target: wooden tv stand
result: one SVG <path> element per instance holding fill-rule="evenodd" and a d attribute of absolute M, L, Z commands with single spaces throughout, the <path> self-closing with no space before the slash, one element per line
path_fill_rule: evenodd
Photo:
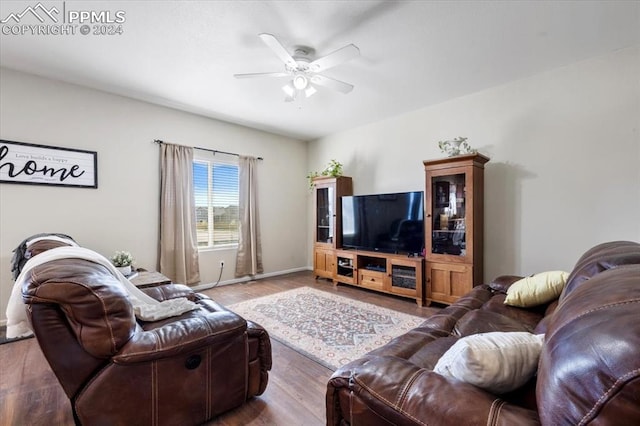
<path fill-rule="evenodd" d="M 415 299 L 418 306 L 423 306 L 425 302 L 425 293 L 423 276 L 424 258 L 419 256 L 411 257 L 407 255 L 365 251 L 336 249 L 334 285 L 341 283 L 360 287 L 372 290 Z"/>

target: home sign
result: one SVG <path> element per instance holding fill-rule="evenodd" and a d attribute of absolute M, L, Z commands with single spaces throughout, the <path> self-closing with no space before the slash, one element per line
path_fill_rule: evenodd
<path fill-rule="evenodd" d="M 97 188 L 97 152 L 75 149 L 55 147 L 28 143 L 0 140 L 0 183 L 9 183 L 62 186 L 69 187 Z"/>

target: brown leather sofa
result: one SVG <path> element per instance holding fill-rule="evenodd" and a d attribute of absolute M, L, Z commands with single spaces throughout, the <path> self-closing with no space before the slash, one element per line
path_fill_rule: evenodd
<path fill-rule="evenodd" d="M 83 259 L 58 259 L 32 269 L 23 288 L 23 298 L 27 306 L 29 319 L 40 347 L 68 397 L 77 423 L 87 425 L 197 425 L 241 404 L 265 390 L 272 361 L 269 335 L 261 326 L 245 320 L 201 294 L 195 293 L 186 286 L 172 284 L 143 290 L 159 301 L 184 296 L 200 305 L 198 309 L 178 316 L 153 322 L 142 322 L 137 320 L 123 287 L 104 266 Z M 62 244 L 49 241 L 33 243 L 27 257 Z"/>
<path fill-rule="evenodd" d="M 585 253 L 573 269 L 559 299 L 535 308 L 516 308 L 503 304 L 507 288 L 520 277 L 504 276 L 487 285 L 481 285 L 416 328 L 337 370 L 328 383 L 326 405 L 327 425 L 509 425 L 640 425 L 640 243 L 619 241 L 598 245 Z M 509 393 L 497 395 L 464 382 L 442 376 L 432 371 L 439 358 L 462 336 L 492 331 L 527 331 L 546 334 L 536 376 L 523 386 Z"/>

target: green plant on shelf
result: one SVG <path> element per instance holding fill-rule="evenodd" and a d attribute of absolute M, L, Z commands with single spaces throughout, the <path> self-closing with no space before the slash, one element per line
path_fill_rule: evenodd
<path fill-rule="evenodd" d="M 330 177 L 337 177 L 342 176 L 343 172 L 343 165 L 335 159 L 332 159 L 325 168 L 325 169 L 319 172 L 317 171 L 311 172 L 306 176 L 309 182 L 309 188 L 311 191 L 314 187 L 313 179 L 321 176 Z"/>

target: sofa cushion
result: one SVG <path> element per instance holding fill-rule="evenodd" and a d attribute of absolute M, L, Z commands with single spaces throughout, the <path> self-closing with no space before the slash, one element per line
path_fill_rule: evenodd
<path fill-rule="evenodd" d="M 446 337 L 440 337 L 424 345 L 408 358 L 406 360 L 412 364 L 428 370 L 433 370 L 438 361 L 438 360 L 460 339 L 454 336 L 450 336 Z"/>
<path fill-rule="evenodd" d="M 504 303 L 508 305 L 520 307 L 531 307 L 545 304 L 558 298 L 564 287 L 569 273 L 562 271 L 548 271 L 535 274 L 535 275 L 523 278 L 512 284 L 507 291 L 507 296 Z"/>
<path fill-rule="evenodd" d="M 506 294 L 497 294 L 481 306 L 481 310 L 493 312 L 517 321 L 527 328 L 527 331 L 531 331 L 535 328 L 545 315 L 546 306 L 542 305 L 538 307 L 530 308 L 520 308 L 504 304 Z"/>
<path fill-rule="evenodd" d="M 506 293 L 509 287 L 514 283 L 523 278 L 522 276 L 514 275 L 502 275 L 495 278 L 489 283 L 489 287 L 493 290 L 499 293 Z"/>
<path fill-rule="evenodd" d="M 577 262 L 568 279 L 561 298 L 567 293 L 571 291 L 585 281 L 601 272 L 624 265 L 640 264 L 640 244 L 630 241 L 614 241 L 600 244 L 592 248 L 583 254 Z"/>
<path fill-rule="evenodd" d="M 481 308 L 495 296 L 495 292 L 486 285 L 480 285 L 475 287 L 468 293 L 458 299 L 454 304 L 450 305 L 426 319 L 420 327 L 436 330 L 447 336 L 451 334 L 457 322 L 466 314 L 470 311 Z"/>
<path fill-rule="evenodd" d="M 71 244 L 59 240 L 55 240 L 43 239 L 28 245 L 25 252 L 25 257 L 28 259 L 51 249 L 61 247 L 70 246 Z"/>
<path fill-rule="evenodd" d="M 542 424 L 640 424 L 640 323 L 640 265 L 626 265 L 607 270 L 585 280 L 562 299 L 548 322 L 547 339 L 540 358 L 537 385 L 537 401 Z"/>
<path fill-rule="evenodd" d="M 541 349 L 544 341 L 544 335 L 536 335 L 526 332 L 493 332 L 472 335 L 462 338 L 457 342 L 443 355 L 434 368 L 434 372 L 463 381 L 498 394 L 509 392 L 522 386 L 535 374 Z"/>
<path fill-rule="evenodd" d="M 431 369 L 435 363 L 440 357 L 455 341 L 455 339 L 445 347 L 442 347 L 442 339 L 448 336 L 440 331 L 431 329 L 427 327 L 418 327 L 407 332 L 393 339 L 386 344 L 371 351 L 368 355 L 377 356 L 389 356 L 404 359 L 412 359 L 414 364 L 422 368 L 427 368 Z"/>
<path fill-rule="evenodd" d="M 469 312 L 462 317 L 457 323 L 453 332 L 454 335 L 462 336 L 466 336 L 474 334 L 494 332 L 530 332 L 531 328 L 519 321 L 492 311 L 478 309 Z"/>

